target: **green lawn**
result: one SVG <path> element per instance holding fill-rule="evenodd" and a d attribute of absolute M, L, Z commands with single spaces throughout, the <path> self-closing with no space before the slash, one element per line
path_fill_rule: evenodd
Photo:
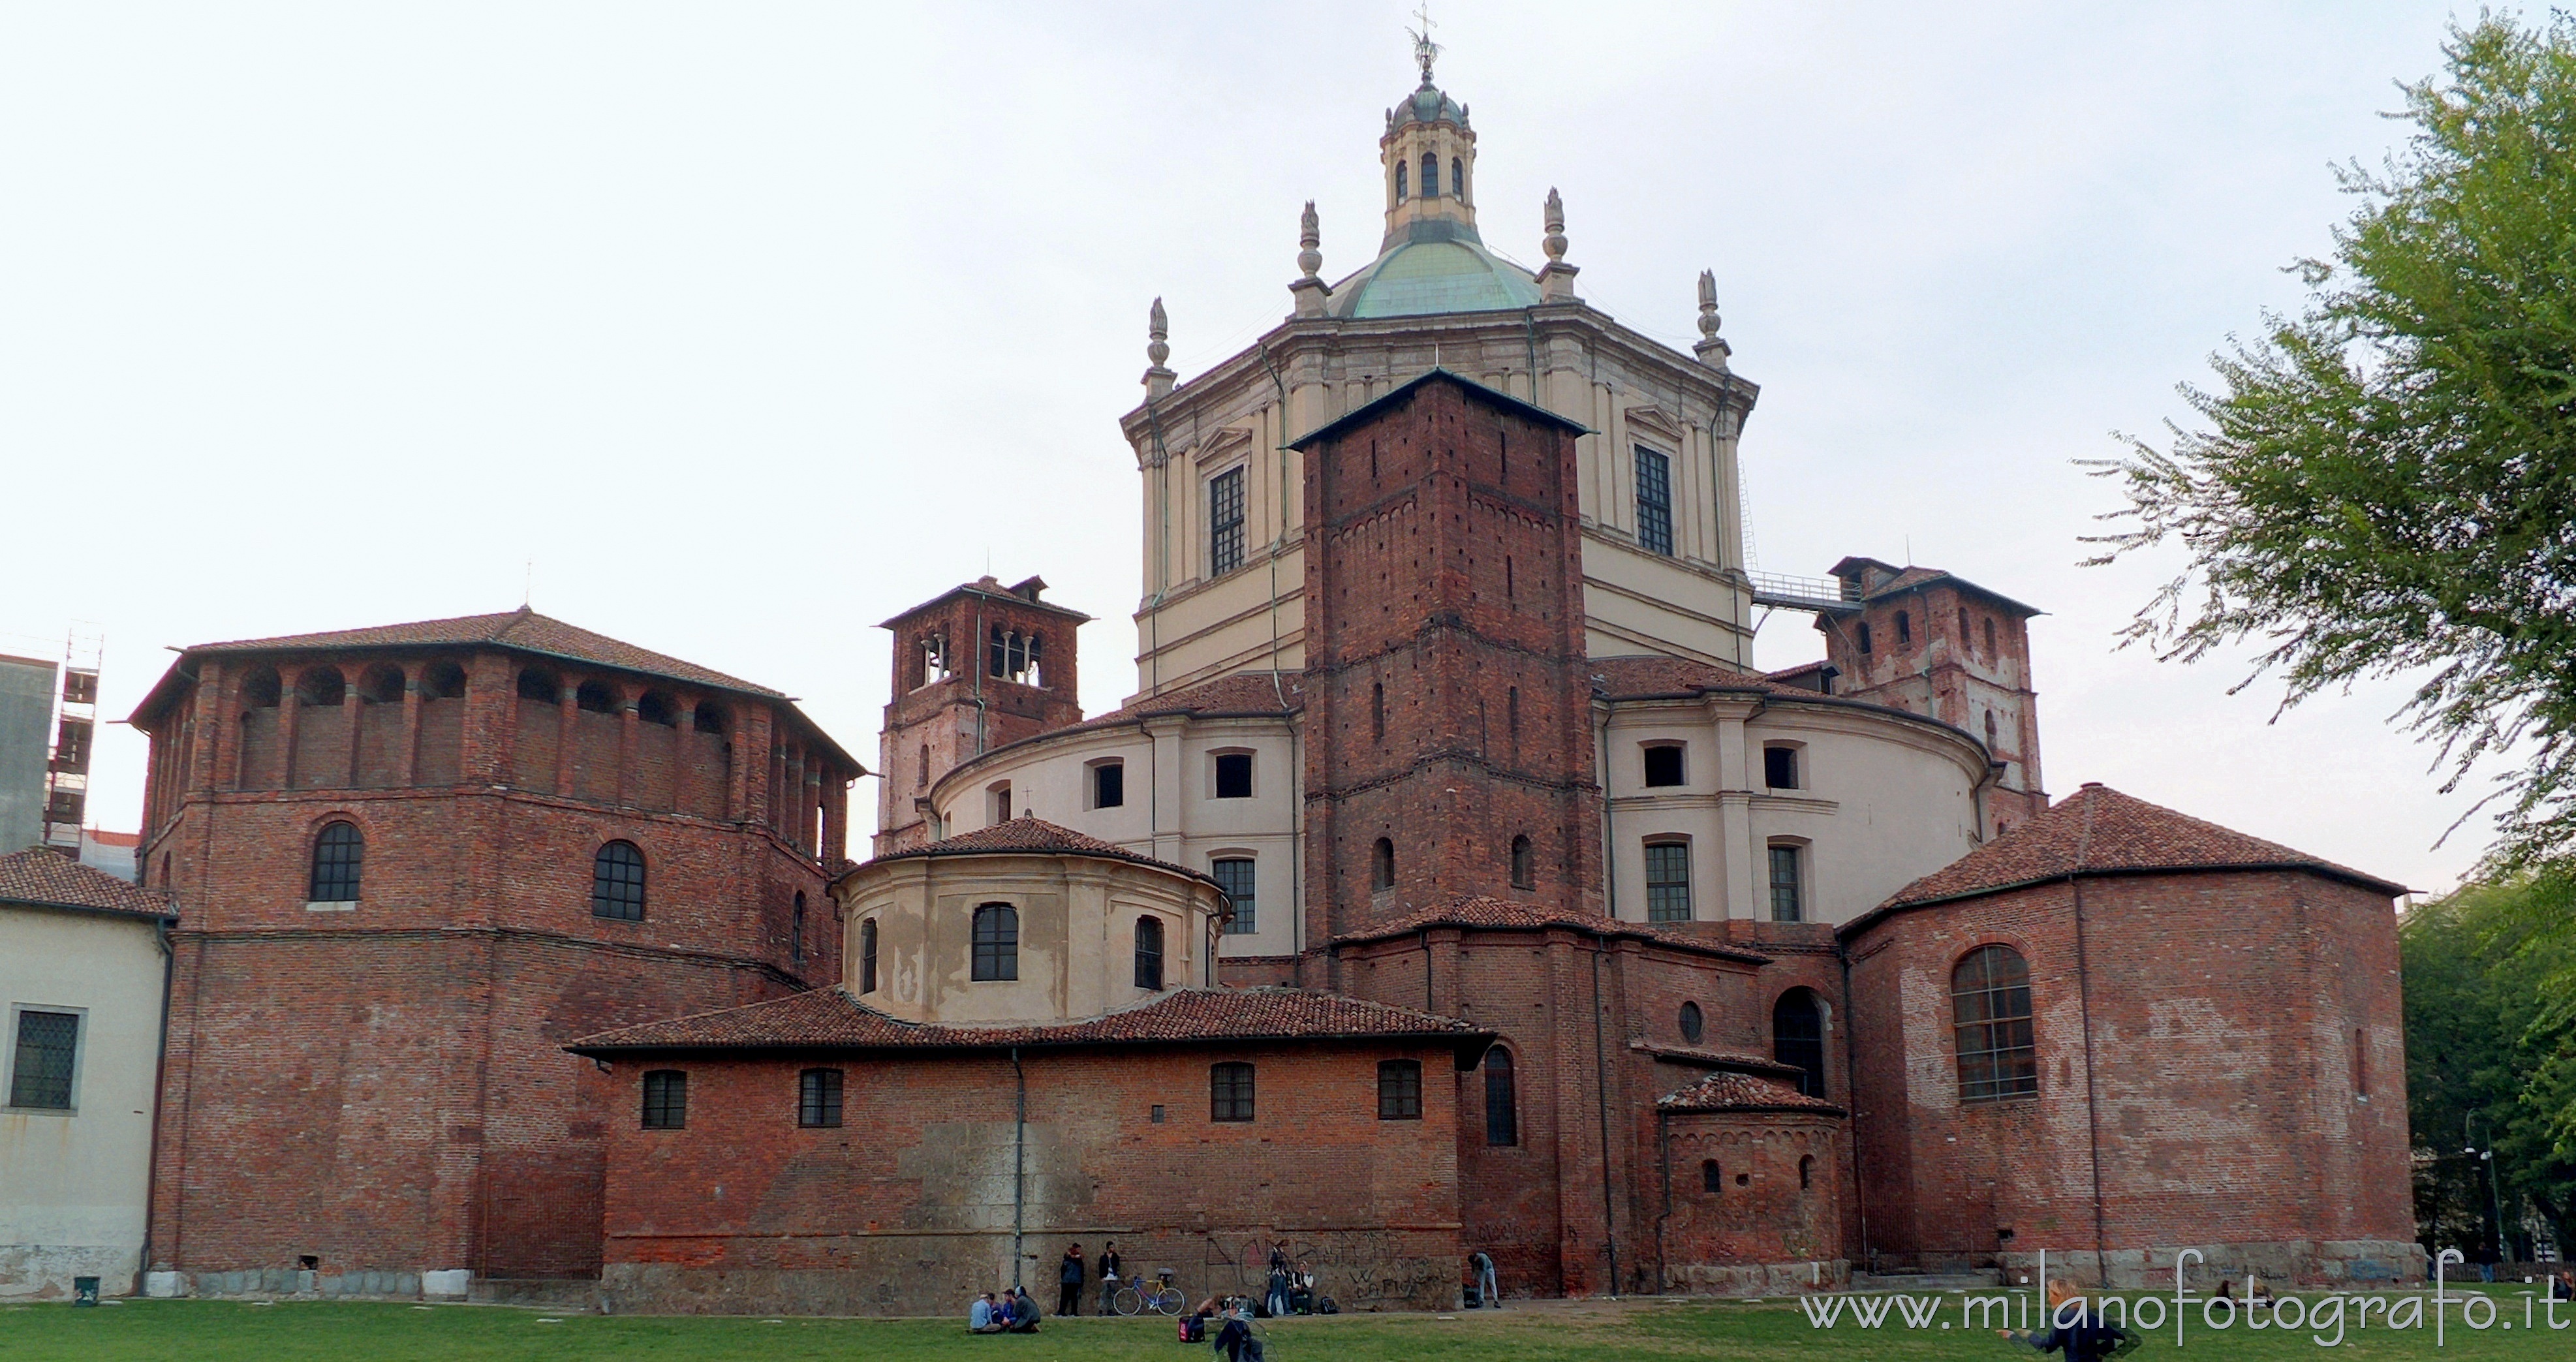
<path fill-rule="evenodd" d="M 935 1362 L 944 1358 L 1028 1362 L 1185 1362 L 1208 1354 L 1178 1347 L 1171 1320 L 1049 1320 L 1037 1336 L 973 1337 L 956 1324 L 920 1321 L 561 1316 L 510 1308 L 288 1302 L 277 1304 L 138 1301 L 83 1310 L 61 1305 L 0 1307 L 0 1362 L 125 1362 L 134 1359 L 210 1362 L 579 1362 L 584 1359 Z M 1490 1359 L 1839 1358 L 2037 1358 L 2037 1354 L 1959 1325 L 1959 1297 L 1946 1296 L 1939 1314 L 1954 1327 L 1907 1328 L 1893 1315 L 1877 1329 L 1813 1327 L 1797 1304 L 1555 1303 L 1457 1316 L 1348 1316 L 1264 1322 L 1272 1359 L 1413 1362 Z M 2437 1350 L 2431 1328 L 2390 1333 L 2376 1322 L 2325 1352 L 2305 1333 L 2188 1330 L 2182 1352 L 2213 1357 L 2576 1358 L 2576 1328 L 2537 1337 L 2524 1328 L 2516 1289 L 2494 1289 L 2506 1329 L 2466 1330 L 2452 1310 L 2447 1346 Z M 2173 1354 L 2170 1325 L 2138 1357 Z"/>

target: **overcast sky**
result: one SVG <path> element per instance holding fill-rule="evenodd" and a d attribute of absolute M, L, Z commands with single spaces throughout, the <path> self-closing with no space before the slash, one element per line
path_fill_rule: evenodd
<path fill-rule="evenodd" d="M 1139 400 L 1147 303 L 1165 297 L 1184 379 L 1245 345 L 1288 311 L 1300 203 L 1318 202 L 1330 278 L 1365 263 L 1377 236 L 1376 137 L 1413 78 L 1400 0 L 1278 6 L 526 4 L 6 5 L 0 15 L 0 451 L 13 570 L 0 579 L 0 635 L 55 637 L 74 619 L 106 630 L 105 706 L 121 718 L 169 662 L 168 645 L 515 609 L 531 575 L 539 611 L 790 691 L 852 750 L 871 755 L 889 667 L 879 620 L 966 578 L 1043 573 L 1058 600 L 1102 617 L 1083 632 L 1089 708 L 1130 693 L 1139 550 L 1136 468 L 1114 420 Z M 1504 254 L 1538 261 L 1541 200 L 1560 187 L 1582 295 L 1631 326 L 1686 347 L 1698 271 L 1715 269 L 1735 366 L 1764 389 L 1741 446 L 1756 567 L 1812 575 L 1849 553 L 1944 567 L 2049 611 L 2033 627 L 2047 785 L 2061 796 L 2090 779 L 2429 890 L 2453 883 L 2486 841 L 2482 822 L 2433 848 L 2470 799 L 2438 794 L 2431 753 L 2386 723 L 2405 687 L 2380 684 L 2273 719 L 2276 685 L 2229 695 L 2243 664 L 2162 665 L 2113 637 L 2168 564 L 2082 570 L 2079 538 L 2117 498 L 2074 465 L 2185 414 L 2174 384 L 2205 379 L 2207 353 L 2300 296 L 2282 265 L 2323 250 L 2349 208 L 2329 165 L 2393 145 L 2396 84 L 2436 70 L 2449 9 L 2428 3 L 1921 6 L 1450 4 L 1437 4 L 1441 84 L 1473 110 L 1483 233 Z M 94 821 L 131 829 L 139 812 L 144 744 L 121 728 L 102 742 Z M 1766 668 L 1821 654 L 1804 616 L 1773 616 L 1758 638 Z"/>

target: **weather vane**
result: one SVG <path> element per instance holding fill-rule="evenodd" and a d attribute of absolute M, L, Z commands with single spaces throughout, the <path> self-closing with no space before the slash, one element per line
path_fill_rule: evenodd
<path fill-rule="evenodd" d="M 1430 37 L 1434 24 L 1429 13 L 1427 0 L 1413 13 L 1419 27 L 1408 30 L 1414 41 L 1415 58 L 1421 69 L 1423 83 L 1426 87 L 1432 85 L 1434 61 L 1442 48 Z"/>

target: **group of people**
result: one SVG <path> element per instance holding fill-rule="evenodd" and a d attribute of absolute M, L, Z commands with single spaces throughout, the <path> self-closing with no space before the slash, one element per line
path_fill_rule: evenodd
<path fill-rule="evenodd" d="M 978 1334 L 1009 1333 L 1034 1333 L 1038 1329 L 1040 1314 L 1035 1302 L 1022 1289 L 1014 1288 L 1000 1292 L 984 1292 L 970 1305 L 969 1320 L 970 1331 Z"/>
<path fill-rule="evenodd" d="M 1084 1285 L 1095 1269 L 1100 1283 L 1100 1295 L 1096 1313 L 1106 1315 L 1112 1312 L 1112 1298 L 1122 1279 L 1122 1262 L 1115 1241 L 1106 1242 L 1095 1266 L 1087 1263 L 1080 1243 L 1070 1244 L 1059 1264 L 1059 1315 L 1078 1315 Z"/>
<path fill-rule="evenodd" d="M 1179 1338 L 1183 1343 L 1208 1342 L 1213 1352 L 1224 1356 L 1227 1362 L 1263 1362 L 1266 1344 L 1253 1334 L 1254 1306 L 1249 1298 L 1238 1296 L 1212 1296 L 1202 1302 L 1179 1323 Z M 1209 1337 L 1208 1328 L 1213 1323 L 1217 1325 L 1214 1337 Z"/>

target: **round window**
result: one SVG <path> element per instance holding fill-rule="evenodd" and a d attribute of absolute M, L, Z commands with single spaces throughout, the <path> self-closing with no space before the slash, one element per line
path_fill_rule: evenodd
<path fill-rule="evenodd" d="M 1696 1002 L 1685 1002 L 1679 1011 L 1679 1030 L 1686 1043 L 1698 1044 L 1704 1036 L 1704 1018 L 1702 1010 Z"/>

